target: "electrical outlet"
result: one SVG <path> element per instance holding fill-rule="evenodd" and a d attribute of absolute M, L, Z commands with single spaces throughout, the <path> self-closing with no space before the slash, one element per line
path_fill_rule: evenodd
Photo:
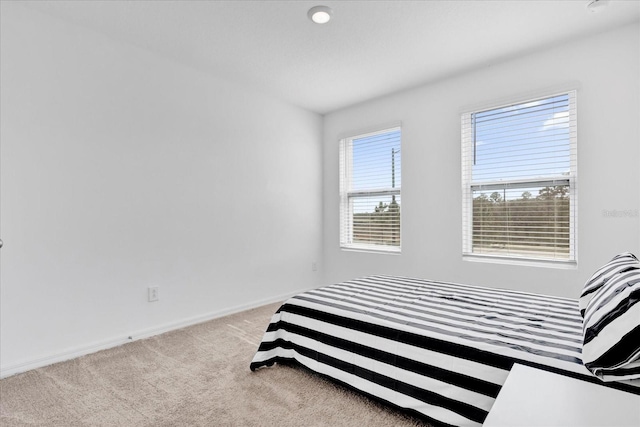
<path fill-rule="evenodd" d="M 312 261 L 312 271 L 317 271 L 317 265 L 316 261 Z"/>
<path fill-rule="evenodd" d="M 159 300 L 159 287 L 157 286 L 149 286 L 148 289 L 148 302 L 154 302 Z"/>

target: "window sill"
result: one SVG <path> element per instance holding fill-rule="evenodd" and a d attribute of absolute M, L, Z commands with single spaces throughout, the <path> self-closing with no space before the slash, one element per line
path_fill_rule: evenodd
<path fill-rule="evenodd" d="M 509 257 L 490 255 L 468 254 L 463 254 L 463 260 L 465 261 L 487 263 L 512 265 L 548 268 L 565 269 L 577 269 L 577 261 L 567 261 L 544 259 L 518 258 L 514 257 Z"/>
<path fill-rule="evenodd" d="M 348 252 L 373 253 L 378 254 L 401 255 L 401 247 L 382 247 L 371 245 L 359 245 L 357 246 L 342 246 L 339 248 L 343 251 Z"/>

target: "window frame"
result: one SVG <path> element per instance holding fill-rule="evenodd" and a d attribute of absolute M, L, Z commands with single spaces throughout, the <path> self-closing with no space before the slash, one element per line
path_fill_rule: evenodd
<path fill-rule="evenodd" d="M 578 244 L 577 221 L 578 194 L 577 189 L 578 176 L 577 157 L 577 89 L 573 88 L 528 96 L 474 108 L 467 108 L 461 115 L 461 149 L 462 171 L 462 255 L 464 260 L 486 262 L 565 268 L 572 268 L 576 266 L 578 258 L 577 253 Z M 558 175 L 546 177 L 533 177 L 492 181 L 473 181 L 473 147 L 475 136 L 475 128 L 473 122 L 473 115 L 497 109 L 521 105 L 562 95 L 568 95 L 568 110 L 570 127 L 569 134 L 569 175 Z M 567 185 L 569 202 L 569 254 L 567 259 L 563 259 L 529 256 L 522 254 L 501 254 L 473 253 L 473 198 L 474 190 L 491 190 L 532 186 L 554 186 L 556 185 Z"/>
<path fill-rule="evenodd" d="M 401 197 L 401 184 L 397 187 L 373 187 L 365 189 L 352 190 L 351 186 L 353 179 L 353 141 L 359 139 L 395 132 L 400 132 L 400 148 L 402 144 L 402 128 L 400 123 L 376 128 L 376 130 L 360 132 L 339 139 L 339 188 L 340 206 L 339 245 L 342 250 L 372 252 L 392 254 L 400 254 L 402 242 L 402 209 L 400 209 L 398 221 L 399 230 L 398 235 L 399 245 L 392 245 L 355 243 L 353 236 L 354 229 L 353 222 L 353 199 L 364 198 L 375 196 L 386 197 Z M 400 178 L 401 176 L 401 163 L 400 165 Z"/>

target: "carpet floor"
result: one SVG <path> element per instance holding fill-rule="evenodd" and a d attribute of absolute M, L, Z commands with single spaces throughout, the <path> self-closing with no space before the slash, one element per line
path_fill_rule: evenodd
<path fill-rule="evenodd" d="M 422 425 L 419 420 L 409 417 L 300 368 L 281 365 L 250 372 L 249 365 L 269 321 L 280 304 L 271 304 L 196 325 L 13 376 L 0 380 L 0 423 L 3 427 L 16 426 L 331 426 L 411 426 Z"/>

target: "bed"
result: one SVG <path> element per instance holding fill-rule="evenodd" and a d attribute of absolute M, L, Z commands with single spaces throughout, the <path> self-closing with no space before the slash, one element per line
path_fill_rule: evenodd
<path fill-rule="evenodd" d="M 432 281 L 406 277 L 377 275 L 343 282 L 302 293 L 287 300 L 273 316 L 257 352 L 250 365 L 251 370 L 277 363 L 298 364 L 357 391 L 417 416 L 433 425 L 481 426 L 515 362 L 640 395 L 640 380 L 603 382 L 586 369 L 582 362 L 583 322 L 577 300 L 522 292 Z"/>

